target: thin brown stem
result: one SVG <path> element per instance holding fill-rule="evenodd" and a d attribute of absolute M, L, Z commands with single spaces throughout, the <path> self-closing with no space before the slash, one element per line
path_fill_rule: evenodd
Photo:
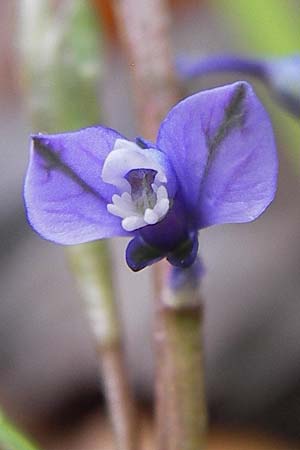
<path fill-rule="evenodd" d="M 137 444 L 139 440 L 140 436 L 139 430 L 137 426 L 137 420 L 135 407 L 125 368 L 124 356 L 120 345 L 116 344 L 115 346 L 111 345 L 106 348 L 99 346 L 99 358 L 103 375 L 104 385 L 111 420 L 114 431 L 116 443 L 116 447 L 120 450 L 136 450 L 139 448 Z"/>
<path fill-rule="evenodd" d="M 154 139 L 160 122 L 168 110 L 178 99 L 178 90 L 174 73 L 169 34 L 170 17 L 168 13 L 167 0 L 114 0 L 114 6 L 121 36 L 125 45 L 128 57 L 128 64 L 134 80 L 134 94 L 136 101 L 140 129 L 145 138 Z"/>

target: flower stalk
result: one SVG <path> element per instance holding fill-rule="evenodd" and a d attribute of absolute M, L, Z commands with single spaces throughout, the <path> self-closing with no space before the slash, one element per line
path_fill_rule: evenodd
<path fill-rule="evenodd" d="M 34 128 L 39 131 L 45 129 L 49 132 L 56 132 L 64 128 L 74 129 L 99 121 L 98 92 L 102 70 L 101 61 L 99 26 L 95 21 L 89 3 L 82 0 L 66 0 L 60 3 L 49 0 L 23 0 L 20 17 L 23 82 L 28 95 L 28 105 Z M 103 381 L 117 448 L 121 450 L 137 450 L 137 432 L 134 402 L 127 376 L 122 347 L 122 335 L 112 280 L 112 268 L 109 245 L 105 240 L 68 248 L 68 255 L 89 317 L 102 370 Z"/>
<path fill-rule="evenodd" d="M 205 448 L 206 442 L 207 412 L 206 407 L 203 364 L 204 366 L 203 347 L 203 306 L 199 292 L 199 288 L 203 270 L 198 259 L 189 269 L 172 268 L 170 280 L 163 292 L 161 312 L 164 332 L 163 337 L 165 344 L 166 366 L 168 414 L 166 418 L 168 431 L 168 450 L 201 450 Z"/>
<path fill-rule="evenodd" d="M 203 353 L 202 336 L 203 322 L 202 305 L 180 309 L 166 307 L 163 312 L 166 345 L 167 369 L 169 384 L 167 390 L 169 397 L 168 401 L 170 406 L 168 409 L 169 413 L 166 419 L 169 432 L 169 450 L 200 450 L 205 449 L 207 417 L 204 389 L 203 366 Z"/>

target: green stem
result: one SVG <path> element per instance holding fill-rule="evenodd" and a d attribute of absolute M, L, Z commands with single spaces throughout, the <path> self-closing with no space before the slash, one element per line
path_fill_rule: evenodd
<path fill-rule="evenodd" d="M 3 414 L 0 410 L 0 445 L 1 449 L 6 450 L 38 450 L 38 447 L 30 441 L 22 434 L 16 428 Z"/>
<path fill-rule="evenodd" d="M 191 267 L 186 269 L 172 268 L 161 298 L 161 309 L 160 316 L 163 324 L 162 328 L 163 332 L 161 336 L 165 353 L 165 371 L 167 395 L 167 407 L 166 426 L 168 430 L 168 441 L 167 450 L 203 450 L 206 446 L 207 414 L 205 396 L 203 355 L 203 307 L 199 293 L 199 289 L 203 272 L 203 266 L 198 258 Z"/>
<path fill-rule="evenodd" d="M 166 307 L 163 311 L 165 349 L 167 361 L 166 368 L 168 383 L 167 387 L 169 404 L 167 420 L 168 434 L 168 450 L 204 450 L 206 443 L 206 434 L 207 416 L 204 389 L 202 332 L 203 321 L 202 306 L 179 308 Z"/>

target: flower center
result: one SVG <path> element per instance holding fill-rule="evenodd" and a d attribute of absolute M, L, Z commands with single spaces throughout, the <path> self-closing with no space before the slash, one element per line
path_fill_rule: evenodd
<path fill-rule="evenodd" d="M 104 181 L 114 185 L 119 189 L 121 195 L 115 194 L 112 197 L 112 203 L 107 205 L 108 211 L 112 214 L 122 218 L 122 227 L 127 231 L 133 231 L 148 225 L 152 225 L 162 220 L 168 212 L 170 206 L 170 202 L 166 186 L 167 180 L 166 176 L 161 166 L 157 160 L 157 156 L 158 150 L 148 149 L 142 149 L 135 143 L 123 140 L 117 140 L 114 149 L 108 156 L 103 166 L 102 177 Z"/>
<path fill-rule="evenodd" d="M 153 189 L 152 185 L 154 185 L 154 180 L 157 173 L 154 169 L 134 169 L 127 173 L 125 177 L 129 183 L 131 187 L 131 197 L 136 206 L 139 210 L 144 211 L 148 208 L 154 209 L 157 199 L 157 197 Z"/>

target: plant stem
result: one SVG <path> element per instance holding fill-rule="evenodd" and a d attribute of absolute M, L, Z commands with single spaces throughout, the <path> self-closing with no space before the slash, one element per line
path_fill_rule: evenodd
<path fill-rule="evenodd" d="M 144 137 L 154 139 L 158 129 L 158 125 L 168 110 L 178 99 L 178 88 L 174 74 L 171 47 L 169 41 L 169 29 L 170 19 L 166 0 L 114 0 L 114 6 L 121 36 L 127 52 L 129 65 L 134 81 L 134 92 L 137 108 L 137 116 L 139 120 L 139 126 Z"/>
<path fill-rule="evenodd" d="M 171 402 L 168 419 L 169 439 L 169 450 L 201 450 L 205 448 L 206 414 L 204 391 L 204 383 L 202 375 L 203 357 L 203 352 L 202 341 L 200 335 L 200 330 L 202 330 L 202 312 L 200 307 L 183 310 L 169 309 L 164 310 L 164 317 L 166 332 L 166 343 L 168 362 L 167 366 L 170 373 L 170 385 L 168 389 L 170 393 Z"/>
<path fill-rule="evenodd" d="M 202 340 L 203 328 L 203 306 L 198 292 L 201 278 L 200 264 L 198 260 L 190 269 L 172 269 L 173 278 L 164 289 L 162 301 L 162 316 L 164 333 L 163 337 L 167 362 L 166 367 L 168 400 L 169 404 L 167 420 L 168 436 L 168 450 L 204 450 L 206 442 L 206 434 L 207 416 L 205 398 L 203 367 L 203 345 Z"/>
<path fill-rule="evenodd" d="M 33 124 L 37 131 L 57 132 L 66 129 L 74 129 L 86 126 L 99 121 L 98 91 L 102 72 L 100 46 L 99 26 L 94 19 L 93 11 L 86 0 L 65 0 L 61 2 L 50 0 L 23 0 L 21 19 L 22 38 L 21 42 L 24 60 L 24 79 L 29 95 L 30 110 Z M 113 288 L 112 275 L 112 268 L 108 243 L 103 241 L 71 247 L 67 250 L 72 264 L 92 326 L 102 371 L 106 396 L 118 450 L 134 450 L 138 449 L 135 410 L 124 362 L 122 347 L 122 335 Z"/>
<path fill-rule="evenodd" d="M 138 434 L 136 424 L 136 414 L 123 356 L 121 337 L 121 327 L 119 321 L 113 286 L 110 257 L 106 242 L 99 241 L 78 246 L 74 246 L 69 249 L 71 264 L 82 294 L 95 339 L 103 376 L 104 387 L 114 431 L 117 448 L 121 450 L 132 450 L 137 449 Z"/>
<path fill-rule="evenodd" d="M 0 409 L 0 446 L 3 450 L 7 449 L 7 450 L 11 449 L 16 450 L 38 450 L 38 448 L 33 442 L 29 441 L 27 437 L 18 430 L 4 415 Z"/>
<path fill-rule="evenodd" d="M 201 314 L 194 307 L 187 315 L 185 307 L 173 310 L 173 302 L 166 308 L 166 297 L 173 299 L 174 295 L 167 289 L 169 268 L 165 261 L 155 265 L 154 278 L 157 301 L 155 330 L 156 358 L 156 450 L 202 450 L 204 441 L 206 412 L 203 393 L 202 368 L 202 350 L 200 336 Z M 170 18 L 166 0 L 114 0 L 114 5 L 121 35 L 125 43 L 134 83 L 134 95 L 136 100 L 140 128 L 145 137 L 154 140 L 160 123 L 166 113 L 179 97 L 179 89 L 175 78 L 169 36 Z M 191 292 L 194 299 L 198 289 L 194 287 L 182 293 L 184 304 L 189 304 Z M 183 358 L 183 362 L 180 366 L 181 351 L 189 351 Z M 196 372 L 192 375 L 187 376 L 191 367 Z M 184 410 L 181 409 L 181 401 L 184 401 Z M 180 298 L 175 294 L 176 301 Z M 191 330 L 185 334 L 191 325 Z M 189 380 L 189 386 L 184 380 Z M 195 405 L 199 399 L 199 405 Z"/>

